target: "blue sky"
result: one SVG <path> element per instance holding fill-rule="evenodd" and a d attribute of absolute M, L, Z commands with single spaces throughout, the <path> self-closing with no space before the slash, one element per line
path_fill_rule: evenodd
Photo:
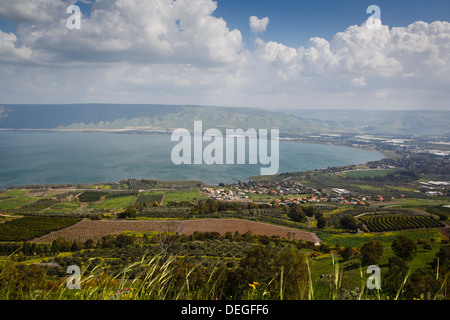
<path fill-rule="evenodd" d="M 68 30 L 65 21 L 69 15 L 66 10 L 73 0 L 0 0 L 0 103 L 91 103 L 95 102 L 190 104 L 245 106 L 276 108 L 319 108 L 450 109 L 450 0 L 418 1 L 414 0 L 218 0 L 216 11 L 214 0 L 127 0 L 77 1 L 83 13 L 80 30 Z M 373 30 L 365 23 L 370 15 L 365 12 L 370 5 L 380 6 L 382 29 Z M 260 29 L 258 33 L 252 32 L 249 22 L 251 16 Z M 268 25 L 262 23 L 265 16 L 269 18 Z"/>
<path fill-rule="evenodd" d="M 254 36 L 250 31 L 248 24 L 249 17 L 254 15 L 261 18 L 266 16 L 270 18 L 269 26 L 262 37 L 267 41 L 276 41 L 293 47 L 306 46 L 310 37 L 322 37 L 329 40 L 335 33 L 345 30 L 349 25 L 361 25 L 370 15 L 366 14 L 366 9 L 373 4 L 380 6 L 383 24 L 390 26 L 405 26 L 419 20 L 431 23 L 436 20 L 445 21 L 450 21 L 450 1 L 444 0 L 421 1 L 417 0 L 217 0 L 218 7 L 213 16 L 223 18 L 231 29 L 236 28 L 240 30 L 243 35 L 245 43 L 252 49 Z M 6 32 L 14 32 L 17 26 L 16 22 L 0 19 L 0 29 Z M 80 7 L 84 15 L 88 17 L 92 5 L 79 1 L 75 3 Z"/>
<path fill-rule="evenodd" d="M 450 1 L 446 0 L 423 1 L 411 0 L 314 0 L 218 0 L 218 7 L 214 16 L 225 18 L 230 28 L 238 28 L 243 34 L 248 43 L 254 38 L 248 27 L 248 17 L 254 15 L 260 17 L 268 16 L 270 20 L 268 28 L 262 37 L 267 41 L 277 41 L 293 47 L 297 47 L 307 45 L 309 39 L 316 36 L 330 39 L 335 33 L 345 30 L 349 25 L 361 25 L 370 15 L 366 14 L 366 9 L 373 4 L 380 6 L 382 23 L 389 26 L 405 26 L 415 21 L 421 20 L 427 22 L 439 20 L 449 21 L 450 17 Z"/>

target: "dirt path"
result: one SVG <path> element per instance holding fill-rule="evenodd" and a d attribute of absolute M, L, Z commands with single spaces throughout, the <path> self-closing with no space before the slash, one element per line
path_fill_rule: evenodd
<path fill-rule="evenodd" d="M 166 195 L 167 194 L 164 194 L 161 200 L 160 205 L 160 206 L 163 205 Z"/>
<path fill-rule="evenodd" d="M 445 227 L 441 228 L 437 228 L 438 231 L 443 235 L 448 238 L 450 238 L 450 224 L 444 221 L 443 222 L 445 225 Z"/>

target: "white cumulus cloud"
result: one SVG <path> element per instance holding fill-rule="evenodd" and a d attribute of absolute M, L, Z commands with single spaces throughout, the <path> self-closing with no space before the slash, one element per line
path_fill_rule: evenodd
<path fill-rule="evenodd" d="M 366 24 L 350 26 L 328 39 L 312 36 L 307 45 L 296 48 L 274 40 L 265 41 L 257 36 L 254 49 L 246 50 L 240 29 L 230 29 L 225 20 L 214 15 L 218 2 L 210 0 L 98 0 L 93 3 L 90 15 L 82 18 L 80 31 L 66 28 L 67 6 L 75 1 L 49 0 L 0 0 L 0 17 L 18 22 L 17 33 L 0 32 L 0 95 L 3 103 L 92 102 L 211 104 L 274 107 L 329 107 L 333 106 L 368 108 L 373 105 L 396 108 L 422 108 L 430 106 L 448 109 L 450 78 L 450 23 L 445 21 L 426 22 L 418 21 L 403 27 L 382 26 L 378 29 L 371 29 Z M 270 19 L 253 16 L 248 20 L 252 33 L 265 32 Z"/>
<path fill-rule="evenodd" d="M 259 18 L 255 16 L 251 16 L 249 19 L 249 23 L 251 31 L 255 33 L 263 32 L 265 31 L 267 27 L 269 22 L 269 18 L 267 17 L 266 17 L 259 19 Z"/>
<path fill-rule="evenodd" d="M 68 5 L 68 1 L 54 0 L 0 0 L 0 19 L 3 19 L 18 22 L 30 22 L 39 23 L 52 21 L 59 12 L 64 12 Z"/>

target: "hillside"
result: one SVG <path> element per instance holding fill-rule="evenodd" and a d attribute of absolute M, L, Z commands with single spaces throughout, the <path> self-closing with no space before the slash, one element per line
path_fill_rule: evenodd
<path fill-rule="evenodd" d="M 306 119 L 282 112 L 272 112 L 267 110 L 254 108 L 240 108 L 172 105 L 126 105 L 104 104 L 82 104 L 78 105 L 6 105 L 0 106 L 0 128 L 11 129 L 101 129 L 109 130 L 122 129 L 150 129 L 193 128 L 194 121 L 203 120 L 203 128 L 256 128 L 278 128 L 286 130 L 293 130 L 303 133 L 331 132 L 342 127 L 311 119 Z"/>
<path fill-rule="evenodd" d="M 342 126 L 347 128 L 352 131 L 369 134 L 402 134 L 415 136 L 428 135 L 445 135 L 450 133 L 450 111 L 422 110 L 321 110 L 307 109 L 309 110 L 293 110 L 285 111 L 306 119 L 325 121 L 331 125 Z"/>
<path fill-rule="evenodd" d="M 69 105 L 0 105 L 0 129 L 65 129 L 88 130 L 112 130 L 125 129 L 134 130 L 186 128 L 192 130 L 194 121 L 199 120 L 203 121 L 203 128 L 256 128 L 280 128 L 281 132 L 293 134 L 350 133 L 421 136 L 426 135 L 450 135 L 450 111 L 438 111 L 412 110 L 408 111 L 390 110 L 329 110 L 317 109 L 273 111 L 258 108 L 214 107 L 208 106 L 176 105 L 74 104 Z"/>

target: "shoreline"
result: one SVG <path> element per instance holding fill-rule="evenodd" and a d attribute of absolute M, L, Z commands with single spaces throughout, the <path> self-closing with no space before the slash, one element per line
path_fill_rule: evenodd
<path fill-rule="evenodd" d="M 35 132 L 70 132 L 103 133 L 133 133 L 138 134 L 153 133 L 170 134 L 172 129 L 160 129 L 162 130 L 154 129 L 149 129 L 145 130 L 139 129 L 61 129 L 57 128 L 53 129 L 24 129 L 4 128 L 0 128 L 0 132 L 3 131 L 7 132 L 8 131 L 12 131 Z"/>
<path fill-rule="evenodd" d="M 155 134 L 166 135 L 170 135 L 173 129 L 157 130 L 155 129 L 139 130 L 127 128 L 123 129 L 57 129 L 59 128 L 51 129 L 22 129 L 0 128 L 0 133 L 3 132 L 59 132 L 66 133 L 75 132 L 83 133 L 128 134 L 134 134 L 138 135 L 145 134 L 151 135 Z M 307 143 L 309 144 L 324 145 L 339 147 L 348 148 L 373 152 L 376 152 L 382 156 L 379 160 L 391 157 L 388 151 L 379 150 L 348 145 L 342 144 L 335 144 L 328 142 L 313 141 L 305 139 L 288 139 L 280 138 L 279 142 Z M 103 183 L 98 181 L 91 183 L 42 183 L 42 185 L 76 184 L 79 185 L 89 185 Z M 244 181 L 249 181 L 255 179 L 255 177 L 264 178 L 264 176 L 250 176 L 239 180 Z M 13 185 L 5 185 L 0 188 L 14 187 L 28 184 L 15 184 Z M 209 186 L 216 186 L 221 183 L 206 183 L 202 181 L 201 182 Z M 371 161 L 367 161 L 363 163 L 353 163 L 349 165 L 362 165 Z M 179 180 L 179 182 L 189 181 L 191 180 Z M 301 171 L 291 171 L 294 172 L 303 172 Z M 160 180 L 159 178 L 154 180 Z"/>

